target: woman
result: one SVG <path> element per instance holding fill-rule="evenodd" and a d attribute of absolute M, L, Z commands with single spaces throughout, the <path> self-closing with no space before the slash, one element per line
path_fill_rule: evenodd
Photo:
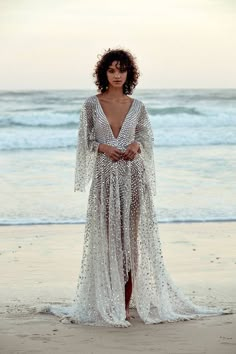
<path fill-rule="evenodd" d="M 49 312 L 75 323 L 128 327 L 130 316 L 129 311 L 131 295 L 133 304 L 142 320 L 147 324 L 191 319 L 209 315 L 219 315 L 225 313 L 224 309 L 196 305 L 176 286 L 165 268 L 158 231 L 158 224 L 152 199 L 156 194 L 156 183 L 153 153 L 153 133 L 145 105 L 140 100 L 128 97 L 137 84 L 139 73 L 135 60 L 129 51 L 118 49 L 108 49 L 96 64 L 94 75 L 100 94 L 87 97 L 81 110 L 78 134 L 75 175 L 75 191 L 85 191 L 85 187 L 91 182 L 89 194 L 82 263 L 74 302 L 72 306 L 47 305 L 41 312 Z"/>

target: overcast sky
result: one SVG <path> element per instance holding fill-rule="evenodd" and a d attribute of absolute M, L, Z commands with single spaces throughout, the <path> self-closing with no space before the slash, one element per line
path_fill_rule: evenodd
<path fill-rule="evenodd" d="M 117 0 L 0 0 L 0 89 L 95 89 L 92 74 L 99 53 L 103 53 L 105 49 L 119 47 L 130 50 L 136 58 L 141 72 L 138 88 L 236 88 L 236 0 Z"/>

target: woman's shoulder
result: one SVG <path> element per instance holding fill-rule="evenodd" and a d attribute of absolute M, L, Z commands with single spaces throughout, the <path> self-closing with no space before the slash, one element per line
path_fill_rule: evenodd
<path fill-rule="evenodd" d="M 93 103 L 96 98 L 96 95 L 92 95 L 90 96 L 89 96 L 85 98 L 84 99 L 83 104 L 86 105 L 90 105 L 88 104 Z"/>
<path fill-rule="evenodd" d="M 94 107 L 96 96 L 94 95 L 90 95 L 92 96 L 85 97 L 81 103 L 81 110 L 89 111 L 90 110 Z"/>
<path fill-rule="evenodd" d="M 143 102 L 144 101 L 139 100 L 141 99 L 136 99 L 136 100 L 139 104 L 141 106 L 145 106 Z"/>
<path fill-rule="evenodd" d="M 135 101 L 135 102 L 138 106 L 142 106 L 143 104 L 143 102 L 139 99 L 135 97 L 129 96 L 128 96 L 131 100 Z"/>

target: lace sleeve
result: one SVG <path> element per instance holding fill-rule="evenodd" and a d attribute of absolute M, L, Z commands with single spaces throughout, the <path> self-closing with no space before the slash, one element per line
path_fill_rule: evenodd
<path fill-rule="evenodd" d="M 147 174 L 147 176 L 151 186 L 153 195 L 156 195 L 156 176 L 155 172 L 154 153 L 154 138 L 151 123 L 145 105 L 142 103 L 141 109 L 139 114 L 138 121 L 135 132 L 135 141 L 139 143 L 141 156 L 142 156 Z"/>
<path fill-rule="evenodd" d="M 94 168 L 95 162 L 97 156 L 99 143 L 95 139 L 95 133 L 93 117 L 93 107 L 91 102 L 87 99 L 83 104 L 81 108 L 80 115 L 77 140 L 76 155 L 75 174 L 74 191 L 78 191 L 85 192 L 85 187 L 89 182 L 92 176 Z"/>

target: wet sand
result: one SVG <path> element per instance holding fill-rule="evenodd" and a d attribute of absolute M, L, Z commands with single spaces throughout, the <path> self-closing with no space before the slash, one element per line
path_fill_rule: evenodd
<path fill-rule="evenodd" d="M 61 323 L 58 318 L 52 315 L 30 313 L 29 308 L 35 305 L 51 302 L 69 303 L 74 297 L 82 254 L 84 225 L 43 225 L 21 226 L 0 226 L 1 249 L 0 254 L 0 274 L 1 278 L 0 293 L 0 353 L 80 353 L 84 354 L 91 353 L 131 353 L 204 354 L 236 354 L 236 284 L 235 280 L 236 270 L 236 222 L 208 222 L 206 223 L 191 223 L 159 224 L 160 235 L 166 267 L 176 282 L 196 303 L 217 306 L 229 307 L 233 309 L 233 314 L 188 321 L 150 325 L 144 325 L 132 309 L 135 318 L 131 320 L 132 327 L 124 328 L 93 327 Z"/>

